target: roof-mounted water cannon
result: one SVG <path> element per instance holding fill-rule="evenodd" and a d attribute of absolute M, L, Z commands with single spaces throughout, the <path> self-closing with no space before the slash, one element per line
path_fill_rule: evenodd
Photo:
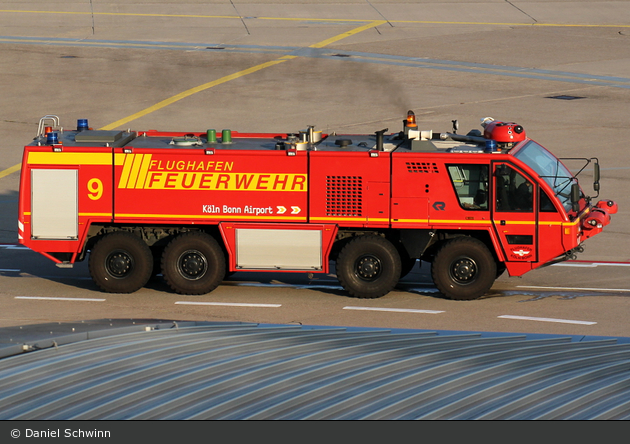
<path fill-rule="evenodd" d="M 519 142 L 526 139 L 526 135 L 523 127 L 513 122 L 501 122 L 492 120 L 481 123 L 484 128 L 484 137 L 488 139 L 492 139 L 500 143 L 510 143 Z"/>

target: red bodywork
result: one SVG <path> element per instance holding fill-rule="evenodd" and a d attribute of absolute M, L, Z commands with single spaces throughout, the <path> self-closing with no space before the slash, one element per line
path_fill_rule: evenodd
<path fill-rule="evenodd" d="M 566 212 L 548 185 L 530 168 L 512 155 L 521 145 L 517 144 L 510 153 L 454 152 L 442 149 L 402 148 L 393 136 L 384 148 L 374 145 L 373 136 L 354 135 L 327 137 L 313 149 L 300 149 L 300 145 L 287 143 L 287 134 L 240 134 L 233 131 L 231 143 L 208 143 L 204 133 L 163 132 L 151 131 L 134 133 L 104 132 L 113 142 L 76 142 L 80 132 L 65 131 L 56 146 L 43 143 L 41 137 L 25 147 L 20 188 L 19 215 L 19 239 L 21 243 L 61 264 L 71 264 L 84 257 L 88 240 L 106 226 L 174 228 L 196 226 L 216 226 L 228 253 L 230 271 L 237 268 L 235 229 L 316 230 L 322 233 L 322 266 L 315 272 L 328 272 L 328 256 L 338 233 L 346 229 L 384 231 L 424 230 L 429 233 L 482 233 L 499 262 L 504 262 L 510 275 L 521 275 L 574 250 L 586 239 L 601 231 L 617 208 L 612 201 L 602 201 L 593 207 L 582 198 L 578 212 Z M 534 185 L 533 212 L 499 211 L 495 205 L 496 171 L 507 165 Z M 458 165 L 481 165 L 491 171 L 486 184 L 488 205 L 470 210 L 458 196 L 452 171 Z M 501 142 L 528 142 L 522 127 L 513 123 L 491 122 L 485 126 L 486 137 Z M 552 209 L 539 211 L 542 192 L 550 197 Z M 63 218 L 53 211 L 60 205 L 66 208 Z M 58 232 L 50 228 L 58 223 L 64 227 Z"/>

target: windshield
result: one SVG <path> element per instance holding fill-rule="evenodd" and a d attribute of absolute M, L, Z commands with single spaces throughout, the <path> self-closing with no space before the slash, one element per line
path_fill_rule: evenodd
<path fill-rule="evenodd" d="M 567 212 L 571 210 L 572 204 L 570 194 L 571 185 L 573 181 L 573 176 L 569 170 L 552 154 L 540 145 L 533 141 L 530 141 L 523 147 L 516 152 L 513 156 L 519 159 L 533 169 L 542 178 L 549 184 Z"/>

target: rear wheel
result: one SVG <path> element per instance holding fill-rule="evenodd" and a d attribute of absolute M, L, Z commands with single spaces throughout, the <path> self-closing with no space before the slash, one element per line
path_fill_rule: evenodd
<path fill-rule="evenodd" d="M 497 274 L 497 265 L 491 253 L 484 243 L 476 239 L 468 237 L 458 237 L 447 241 L 440 247 L 434 258 L 432 265 L 432 276 L 435 284 L 440 292 L 449 298 L 455 300 L 471 300 L 476 299 L 485 294 L 490 289 L 494 282 Z"/>
<path fill-rule="evenodd" d="M 340 252 L 336 264 L 337 277 L 340 283 L 351 296 L 361 298 L 378 298 L 390 292 L 396 286 L 401 274 L 401 260 L 398 252 L 391 242 L 379 236 L 373 235 L 365 235 L 354 238 L 345 245 Z"/>
<path fill-rule="evenodd" d="M 221 282 L 226 274 L 226 266 L 225 255 L 217 241 L 211 236 L 202 232 L 191 232 L 178 235 L 165 247 L 162 259 L 162 274 L 167 284 L 177 293 L 198 295 L 207 293 L 215 289 Z"/>
<path fill-rule="evenodd" d="M 104 291 L 112 293 L 132 293 L 143 287 L 150 279 L 153 269 L 153 259 L 150 249 L 139 237 L 127 232 L 119 232 L 106 235 L 95 244 L 91 251 L 89 259 L 89 271 L 95 283 Z"/>

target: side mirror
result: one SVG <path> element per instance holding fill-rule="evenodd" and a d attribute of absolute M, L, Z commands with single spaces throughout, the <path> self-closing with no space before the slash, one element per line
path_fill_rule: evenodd
<path fill-rule="evenodd" d="M 578 183 L 573 183 L 571 187 L 571 196 L 572 208 L 575 212 L 579 211 L 580 189 Z"/>
<path fill-rule="evenodd" d="M 594 170 L 593 172 L 594 178 L 593 189 L 598 193 L 599 193 L 600 187 L 600 182 L 599 184 L 600 176 L 600 170 L 599 163 L 594 163 L 593 168 L 594 166 Z"/>

